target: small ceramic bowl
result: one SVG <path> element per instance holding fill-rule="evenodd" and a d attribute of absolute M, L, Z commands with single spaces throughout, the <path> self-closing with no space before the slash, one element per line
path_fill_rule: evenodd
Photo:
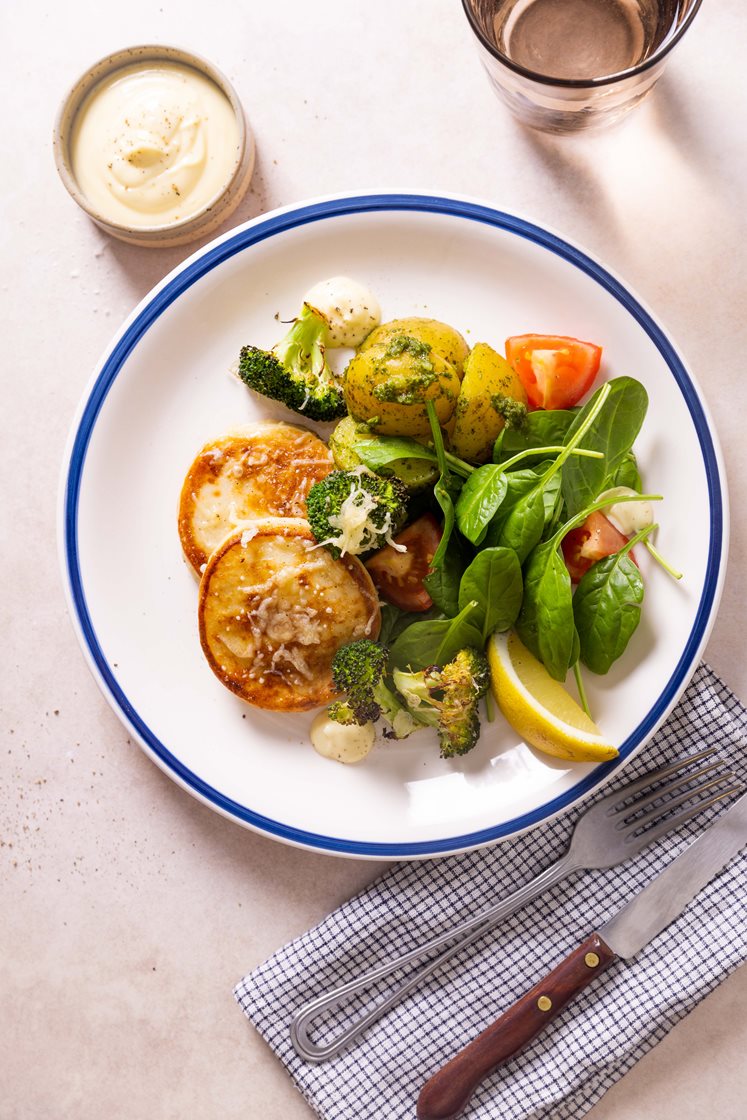
<path fill-rule="evenodd" d="M 55 123 L 53 137 L 54 156 L 59 176 L 71 196 L 93 221 L 114 237 L 133 244 L 152 247 L 174 246 L 187 243 L 210 234 L 233 213 L 248 188 L 254 168 L 255 154 L 254 140 L 237 93 L 231 83 L 212 63 L 193 53 L 179 48 L 159 45 L 147 45 L 126 48 L 101 59 L 76 81 L 61 104 Z M 84 100 L 93 87 L 116 71 L 126 66 L 149 61 L 176 63 L 190 67 L 211 80 L 225 95 L 233 111 L 238 128 L 238 141 L 235 159 L 223 186 L 205 205 L 185 218 L 168 223 L 142 227 L 115 222 L 98 210 L 81 189 L 73 172 L 70 143 L 75 117 Z"/>

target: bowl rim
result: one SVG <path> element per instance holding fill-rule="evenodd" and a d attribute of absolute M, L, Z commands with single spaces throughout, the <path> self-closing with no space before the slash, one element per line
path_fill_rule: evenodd
<path fill-rule="evenodd" d="M 593 89 L 622 82 L 638 75 L 650 69 L 663 60 L 672 49 L 680 40 L 691 24 L 701 5 L 702 0 L 694 0 L 683 20 L 674 33 L 668 35 L 654 52 L 635 66 L 593 79 L 576 79 L 553 77 L 534 71 L 515 62 L 500 50 L 486 35 L 476 19 L 470 0 L 462 0 L 463 9 L 473 32 L 481 45 L 494 59 L 523 78 L 542 85 L 568 89 Z"/>
<path fill-rule="evenodd" d="M 235 88 L 226 75 L 210 60 L 191 50 L 175 45 L 147 43 L 123 47 L 100 58 L 79 75 L 60 102 L 53 127 L 53 153 L 58 174 L 69 194 L 91 219 L 104 228 L 129 240 L 133 237 L 147 242 L 161 238 L 171 241 L 188 230 L 195 230 L 196 237 L 202 224 L 215 216 L 216 208 L 221 202 L 233 201 L 245 180 L 247 185 L 253 171 L 254 143 L 241 101 Z M 75 119 L 89 93 L 108 76 L 131 65 L 149 61 L 161 61 L 184 66 L 208 77 L 228 99 L 238 128 L 238 140 L 235 159 L 224 183 L 199 209 L 179 221 L 142 226 L 129 224 L 108 217 L 93 204 L 81 188 L 73 172 L 70 154 L 70 140 Z M 245 173 L 244 167 L 248 160 L 249 167 Z"/>

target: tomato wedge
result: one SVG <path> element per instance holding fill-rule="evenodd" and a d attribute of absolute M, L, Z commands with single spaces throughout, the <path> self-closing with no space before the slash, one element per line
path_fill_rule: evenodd
<path fill-rule="evenodd" d="M 506 342 L 506 358 L 522 382 L 531 407 L 547 409 L 566 409 L 576 404 L 590 388 L 599 369 L 602 351 L 600 346 L 569 337 L 527 334 L 508 338 Z"/>
<path fill-rule="evenodd" d="M 365 565 L 382 597 L 387 601 L 403 610 L 413 612 L 425 612 L 432 606 L 432 600 L 423 583 L 442 536 L 441 526 L 432 514 L 424 514 L 392 539 L 398 544 L 405 546 L 406 551 L 400 551 L 388 544 L 367 561 Z"/>
<path fill-rule="evenodd" d="M 596 511 L 589 515 L 582 525 L 570 531 L 563 539 L 561 545 L 565 562 L 574 583 L 578 582 L 595 562 L 619 551 L 627 542 L 628 538 L 618 531 L 602 513 Z M 635 559 L 631 550 L 629 555 Z"/>

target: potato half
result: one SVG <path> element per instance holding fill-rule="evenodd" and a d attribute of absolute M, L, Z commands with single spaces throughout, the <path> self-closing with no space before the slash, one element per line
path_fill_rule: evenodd
<path fill-rule="evenodd" d="M 494 443 L 505 424 L 503 417 L 493 406 L 493 397 L 507 397 L 523 404 L 527 402 L 526 392 L 516 373 L 506 360 L 486 343 L 477 343 L 468 355 L 464 365 L 464 375 L 454 414 L 451 435 L 451 449 L 459 457 L 471 463 L 483 463 L 490 459 Z"/>

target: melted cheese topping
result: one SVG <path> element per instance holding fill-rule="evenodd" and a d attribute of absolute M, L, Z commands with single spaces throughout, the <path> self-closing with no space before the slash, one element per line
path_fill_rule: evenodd
<path fill-rule="evenodd" d="M 299 520 L 264 519 L 251 530 L 239 530 L 224 541 L 209 562 L 200 587 L 200 630 L 202 644 L 214 672 L 236 693 L 257 706 L 279 710 L 306 710 L 328 703 L 335 695 L 331 672 L 332 659 L 339 648 L 350 641 L 378 634 L 380 618 L 377 595 L 368 574 L 357 559 L 334 560 L 328 551 L 318 549 L 306 522 Z"/>
<path fill-rule="evenodd" d="M 357 555 L 379 546 L 381 535 L 397 551 L 406 551 L 406 546 L 398 544 L 391 538 L 395 527 L 390 512 L 386 512 L 380 528 L 371 518 L 371 514 L 378 510 L 378 504 L 374 496 L 362 486 L 353 485 L 350 493 L 341 505 L 339 514 L 331 514 L 327 519 L 332 528 L 338 530 L 337 534 L 322 543 L 336 545 L 342 555 L 350 554 Z"/>

